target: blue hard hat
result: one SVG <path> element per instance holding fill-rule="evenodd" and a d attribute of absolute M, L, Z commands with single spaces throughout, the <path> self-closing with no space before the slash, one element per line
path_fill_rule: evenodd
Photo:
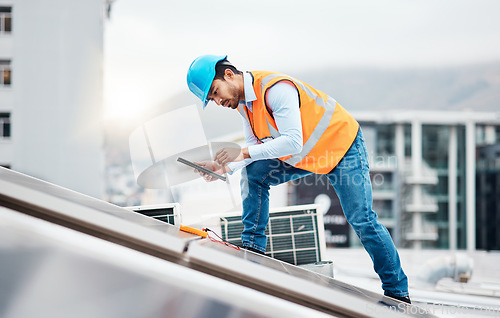
<path fill-rule="evenodd" d="M 200 56 L 194 60 L 189 68 L 187 75 L 187 83 L 189 88 L 191 92 L 197 96 L 203 103 L 203 108 L 205 108 L 208 102 L 207 100 L 207 96 L 215 76 L 215 67 L 218 62 L 222 60 L 226 59 L 227 55 L 204 55 Z"/>

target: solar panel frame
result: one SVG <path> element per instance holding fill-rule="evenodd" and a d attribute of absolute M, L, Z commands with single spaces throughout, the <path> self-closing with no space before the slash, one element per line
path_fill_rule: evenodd
<path fill-rule="evenodd" d="M 106 202 L 38 179 L 7 169 L 0 167 L 0 205 L 26 214 L 116 243 L 153 254 L 161 255 L 174 261 L 182 260 L 184 251 L 191 240 L 199 239 L 199 236 L 181 231 L 177 227 L 166 223 Z"/>
<path fill-rule="evenodd" d="M 206 240 L 192 241 L 186 253 L 189 258 L 191 267 L 231 281 L 236 281 L 240 284 L 298 304 L 336 316 L 349 317 L 436 317 L 428 312 L 424 312 L 417 307 L 408 307 L 400 305 L 400 302 L 365 289 L 350 285 L 318 273 L 278 260 L 246 250 L 238 250 L 220 243 Z"/>

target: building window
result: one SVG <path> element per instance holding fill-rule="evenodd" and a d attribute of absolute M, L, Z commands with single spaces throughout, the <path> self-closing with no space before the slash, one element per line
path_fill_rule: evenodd
<path fill-rule="evenodd" d="M 422 125 L 422 152 L 424 160 L 433 168 L 435 169 L 448 170 L 448 153 L 450 129 L 449 127 L 441 125 Z"/>
<path fill-rule="evenodd" d="M 11 7 L 0 6 L 0 34 L 11 33 L 12 29 L 12 22 Z"/>
<path fill-rule="evenodd" d="M 0 113 L 0 139 L 6 138 L 10 138 L 11 136 L 11 130 L 10 117 L 10 113 Z"/>
<path fill-rule="evenodd" d="M 384 156 L 394 155 L 395 153 L 394 143 L 395 137 L 395 125 L 390 125 L 384 124 L 386 125 L 377 125 L 377 150 L 376 154 Z"/>
<path fill-rule="evenodd" d="M 411 157 L 412 152 L 412 148 L 411 129 L 411 125 L 409 124 L 405 124 L 404 127 L 404 135 L 405 153 L 405 157 Z"/>
<path fill-rule="evenodd" d="M 0 86 L 10 86 L 11 84 L 11 72 L 10 61 L 8 60 L 0 60 Z"/>

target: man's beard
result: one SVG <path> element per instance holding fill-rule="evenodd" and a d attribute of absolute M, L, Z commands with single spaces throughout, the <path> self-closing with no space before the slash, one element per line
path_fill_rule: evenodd
<path fill-rule="evenodd" d="M 231 92 L 233 96 L 234 97 L 229 100 L 229 108 L 234 109 L 235 109 L 238 107 L 240 99 L 239 100 L 239 96 L 237 88 L 235 86 L 231 86 Z"/>

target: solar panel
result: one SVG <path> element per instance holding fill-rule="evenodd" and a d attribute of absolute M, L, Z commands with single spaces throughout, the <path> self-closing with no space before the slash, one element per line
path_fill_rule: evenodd
<path fill-rule="evenodd" d="M 266 255 L 294 265 L 298 265 L 309 264 L 321 261 L 326 247 L 324 239 L 324 229 L 322 220 L 322 216 L 317 210 L 319 206 L 312 204 L 310 205 L 301 205 L 271 210 L 269 216 L 269 223 L 265 232 L 268 237 L 268 243 L 266 249 Z M 243 230 L 243 225 L 240 214 L 220 217 L 222 239 L 235 245 L 241 246 L 241 233 Z"/>
<path fill-rule="evenodd" d="M 198 240 L 191 243 L 186 253 L 191 263 L 194 268 L 207 268 L 212 275 L 225 278 L 231 281 L 237 281 L 242 285 L 268 293 L 293 302 L 337 316 L 350 317 L 435 317 L 431 314 L 414 306 L 399 305 L 397 301 L 368 290 L 344 283 L 324 275 L 265 256 L 245 250 L 238 250 L 210 240 Z"/>
<path fill-rule="evenodd" d="M 0 317 L 5 318 L 30 317 L 73 318 L 101 317 L 112 318 L 134 317 L 151 318 L 161 317 L 180 318 L 218 317 L 223 318 L 237 317 L 246 318 L 271 317 L 332 317 L 318 311 L 283 300 L 195 270 L 142 253 L 42 220 L 0 206 L 0 242 L 9 242 L 0 246 Z"/>
<path fill-rule="evenodd" d="M 155 256 L 150 260 L 157 259 L 164 264 L 175 264 L 177 274 L 182 267 L 235 285 L 228 285 L 223 283 L 235 306 L 245 303 L 254 305 L 242 290 L 258 291 L 265 300 L 270 297 L 296 305 L 331 315 L 345 317 L 402 317 L 406 316 L 421 317 L 432 317 L 432 315 L 405 311 L 405 307 L 399 307 L 397 301 L 363 289 L 334 280 L 326 276 L 268 257 L 247 251 L 236 249 L 180 231 L 177 227 L 141 214 L 80 194 L 0 167 L 0 209 L 9 209 L 39 219 L 44 222 L 85 234 L 89 241 L 82 238 L 77 239 L 84 246 L 96 239 L 127 248 L 142 255 Z M 174 275 L 178 289 L 173 289 L 175 304 L 179 301 L 192 302 L 185 288 L 190 288 L 195 275 Z M 51 295 L 44 290 L 54 282 L 58 282 L 58 270 L 51 270 L 36 295 Z M 86 265 L 74 272 L 71 265 L 60 268 L 71 273 L 70 277 L 81 277 L 85 281 L 90 281 L 85 274 Z M 135 257 L 126 256 L 118 262 L 133 268 L 136 261 Z M 73 294 L 77 296 L 83 285 L 76 282 L 64 287 L 77 292 Z M 108 302 L 107 292 L 105 288 L 99 295 Z M 2 261 L 13 259 L 8 256 L 1 259 L 0 266 L 9 263 Z M 27 231 L 35 235 L 41 234 L 37 226 L 35 230 Z M 157 268 L 150 274 L 154 276 L 161 269 Z M 20 258 L 29 256 L 27 250 Z M 108 278 L 106 273 L 101 273 L 100 277 Z M 106 258 L 114 258 L 111 254 L 106 254 Z M 214 304 L 206 304 L 208 310 Z M 229 316 L 213 314 L 218 317 Z M 47 259 L 43 255 L 40 260 Z M 132 281 L 130 287 L 135 285 Z M 217 284 L 209 288 L 215 288 Z"/>
<path fill-rule="evenodd" d="M 147 216 L 136 213 L 123 208 L 41 180 L 27 176 L 5 168 L 0 168 L 0 205 L 73 229 L 136 249 L 162 254 L 166 258 L 182 256 L 188 242 L 199 237 L 181 231 L 176 227 Z"/>

